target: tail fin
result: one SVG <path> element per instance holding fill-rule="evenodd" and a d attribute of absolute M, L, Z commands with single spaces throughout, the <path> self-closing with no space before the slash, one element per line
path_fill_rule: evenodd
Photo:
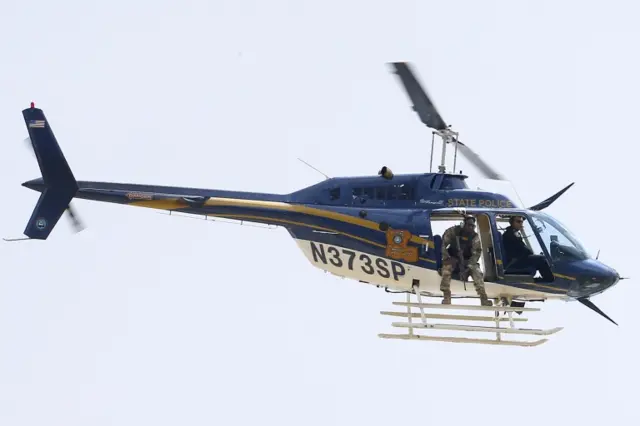
<path fill-rule="evenodd" d="M 31 107 L 22 111 L 25 121 L 42 176 L 42 184 L 38 190 L 42 192 L 24 232 L 26 236 L 32 239 L 46 240 L 78 190 L 78 185 L 62 152 L 51 128 L 42 110 L 35 107 L 32 102 Z"/>

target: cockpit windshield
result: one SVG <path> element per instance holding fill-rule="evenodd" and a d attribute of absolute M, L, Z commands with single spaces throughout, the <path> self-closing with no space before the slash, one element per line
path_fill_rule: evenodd
<path fill-rule="evenodd" d="M 552 217 L 542 212 L 530 213 L 531 223 L 534 230 L 540 237 L 551 257 L 553 261 L 564 260 L 585 260 L 590 258 L 588 252 L 575 236 L 565 227 Z"/>

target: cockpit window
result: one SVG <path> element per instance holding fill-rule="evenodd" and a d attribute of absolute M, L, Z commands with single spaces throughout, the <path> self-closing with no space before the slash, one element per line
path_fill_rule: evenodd
<path fill-rule="evenodd" d="M 590 255 L 577 238 L 566 228 L 555 219 L 544 213 L 531 213 L 531 223 L 537 233 L 540 237 L 553 260 L 582 260 L 589 259 Z"/>
<path fill-rule="evenodd" d="M 542 248 L 533 230 L 529 220 L 525 216 L 520 233 L 520 234 L 526 246 L 531 250 L 533 254 L 538 255 L 544 255 Z M 509 224 L 510 215 L 504 215 L 497 218 L 498 224 L 498 229 L 502 234 L 506 229 Z"/>

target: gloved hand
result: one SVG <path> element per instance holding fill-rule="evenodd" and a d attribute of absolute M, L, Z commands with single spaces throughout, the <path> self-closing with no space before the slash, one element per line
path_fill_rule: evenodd
<path fill-rule="evenodd" d="M 448 256 L 443 258 L 443 264 L 446 265 L 454 265 L 457 263 L 457 259 L 450 256 Z"/>

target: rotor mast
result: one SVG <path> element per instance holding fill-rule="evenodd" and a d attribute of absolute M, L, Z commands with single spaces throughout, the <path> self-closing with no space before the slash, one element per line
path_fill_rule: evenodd
<path fill-rule="evenodd" d="M 451 143 L 455 143 L 454 153 L 454 157 L 452 173 L 456 173 L 456 167 L 458 148 L 458 137 L 459 133 L 451 130 L 450 127 L 442 130 L 434 130 L 432 133 L 432 144 L 431 151 L 430 172 L 432 172 L 432 167 L 434 151 L 434 139 L 435 135 L 439 135 L 442 140 L 441 158 L 441 162 L 438 168 L 438 173 L 447 173 L 446 168 L 446 162 L 447 144 Z"/>

